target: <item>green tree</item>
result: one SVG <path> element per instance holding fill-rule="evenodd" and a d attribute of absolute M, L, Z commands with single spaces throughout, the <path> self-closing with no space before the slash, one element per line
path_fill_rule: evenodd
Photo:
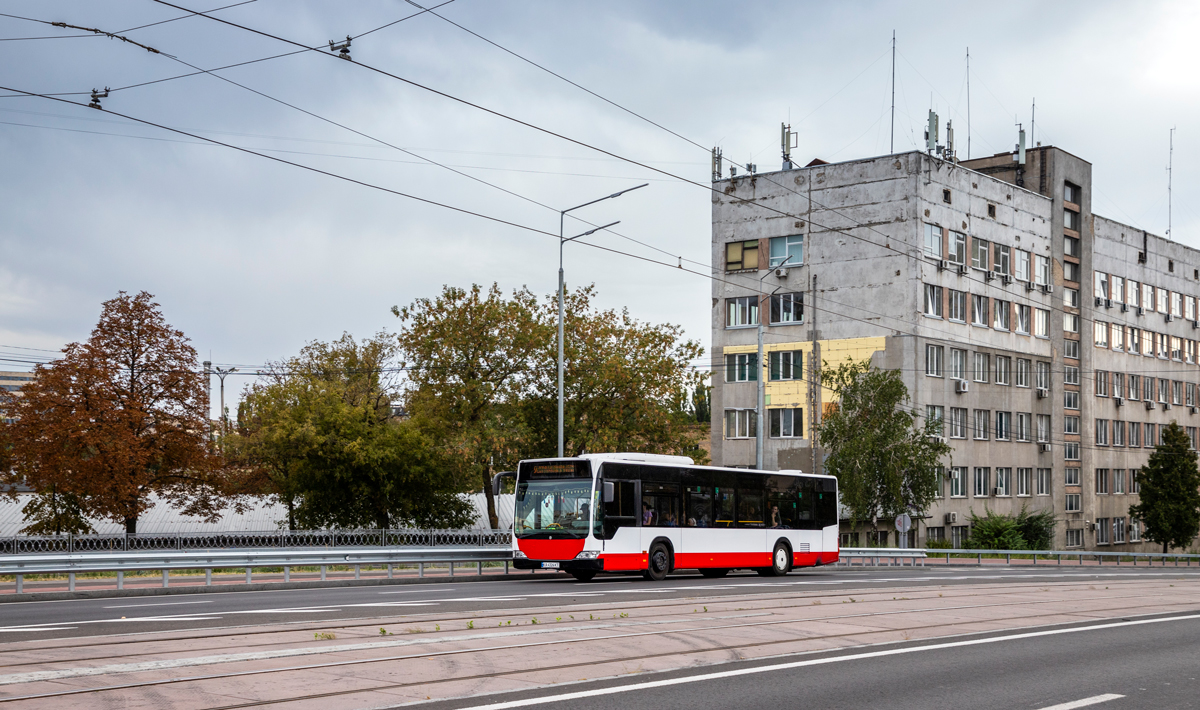
<path fill-rule="evenodd" d="M 834 392 L 838 405 L 824 416 L 818 431 L 818 440 L 828 453 L 824 469 L 838 478 L 841 501 L 847 508 L 855 525 L 868 520 L 877 531 L 879 519 L 887 519 L 910 510 L 924 512 L 933 500 L 937 487 L 935 473 L 942 459 L 950 453 L 950 447 L 941 440 L 942 422 L 929 419 L 918 425 L 916 414 L 911 411 L 908 393 L 898 371 L 874 369 L 868 361 L 847 361 L 835 368 L 826 365 L 822 370 L 822 384 Z"/>
<path fill-rule="evenodd" d="M 551 335 L 536 315 L 536 298 L 526 290 L 517 290 L 507 299 L 494 283 L 486 292 L 477 284 L 468 290 L 446 286 L 436 299 L 421 298 L 406 306 L 391 309 L 403 324 L 398 339 L 410 385 L 405 397 L 405 408 L 426 433 L 439 442 L 448 464 L 452 466 L 462 490 L 483 490 L 490 524 L 494 530 L 499 524 L 490 480 L 497 467 L 512 469 L 521 458 L 526 431 L 519 404 L 531 381 L 531 362 Z"/>
<path fill-rule="evenodd" d="M 52 486 L 36 494 L 22 507 L 23 517 L 28 524 L 19 531 L 21 534 L 38 535 L 82 534 L 95 532 L 84 511 L 84 506 L 75 494 L 61 492 Z"/>
<path fill-rule="evenodd" d="M 268 379 L 248 389 L 236 440 L 231 447 L 248 467 L 255 467 L 267 480 L 267 490 L 289 504 L 289 525 L 304 528 L 343 527 L 461 527 L 471 524 L 470 504 L 461 498 L 451 471 L 430 440 L 413 421 L 393 417 L 392 405 L 399 398 L 397 347 L 392 335 L 381 334 L 360 343 L 347 334 L 332 343 L 310 342 L 298 356 L 273 365 Z"/>
<path fill-rule="evenodd" d="M 1162 439 L 1138 474 L 1140 489 L 1140 502 L 1129 507 L 1129 517 L 1143 521 L 1144 527 L 1143 538 L 1162 545 L 1164 555 L 1171 548 L 1185 548 L 1191 544 L 1200 530 L 1200 474 L 1197 463 L 1197 452 L 1191 449 L 1189 438 L 1183 428 L 1174 421 L 1162 430 Z"/>
<path fill-rule="evenodd" d="M 604 310 L 593 306 L 593 286 L 566 292 L 564 328 L 564 454 L 572 456 L 588 452 L 631 451 L 687 455 L 704 464 L 708 457 L 698 444 L 708 431 L 694 425 L 694 418 L 680 402 L 680 392 L 687 392 L 704 383 L 705 374 L 691 365 L 705 354 L 698 342 L 682 339 L 682 328 L 671 324 L 652 324 L 635 320 L 627 310 Z M 532 435 L 531 448 L 534 455 L 553 456 L 557 449 L 557 341 L 552 337 L 537 354 L 533 392 L 524 405 Z M 548 331 L 557 322 L 557 296 L 546 298 L 538 312 Z"/>

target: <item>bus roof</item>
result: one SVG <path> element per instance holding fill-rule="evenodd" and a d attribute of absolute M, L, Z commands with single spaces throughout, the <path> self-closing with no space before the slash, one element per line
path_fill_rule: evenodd
<path fill-rule="evenodd" d="M 609 461 L 636 462 L 669 466 L 685 466 L 735 472 L 750 472 L 777 475 L 801 475 L 825 478 L 836 478 L 826 474 L 816 474 L 806 473 L 798 469 L 786 469 L 775 471 L 713 466 L 697 465 L 690 457 L 681 456 L 630 452 L 620 452 L 616 453 L 584 454 L 577 457 L 530 459 L 530 461 L 544 461 L 570 459 L 591 461 L 596 465 Z"/>

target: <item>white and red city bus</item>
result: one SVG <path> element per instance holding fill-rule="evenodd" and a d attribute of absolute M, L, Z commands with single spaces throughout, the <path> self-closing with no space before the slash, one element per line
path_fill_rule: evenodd
<path fill-rule="evenodd" d="M 687 457 L 635 454 L 588 454 L 576 458 L 523 460 L 515 473 L 513 550 L 516 569 L 558 569 L 586 582 L 600 572 L 641 572 L 647 579 L 660 580 L 676 569 L 698 569 L 705 577 L 721 577 L 732 569 L 753 569 L 766 576 L 785 575 L 794 567 L 828 564 L 839 560 L 837 479 L 794 471 L 772 472 L 696 465 Z M 513 477 L 512 472 L 498 476 L 493 484 L 499 489 L 502 476 Z"/>

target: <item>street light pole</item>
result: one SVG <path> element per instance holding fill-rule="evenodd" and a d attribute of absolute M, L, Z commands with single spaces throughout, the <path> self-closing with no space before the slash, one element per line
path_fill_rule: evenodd
<path fill-rule="evenodd" d="M 239 370 L 236 368 L 227 368 L 215 367 L 213 371 L 219 377 L 220 383 L 220 411 L 222 427 L 222 435 L 227 434 L 227 417 L 225 408 L 224 391 L 224 377 Z"/>
<path fill-rule="evenodd" d="M 557 434 L 557 455 L 561 458 L 564 454 L 564 288 L 563 247 L 568 242 L 591 234 L 619 223 L 615 222 L 589 231 L 568 239 L 564 239 L 564 222 L 566 213 L 609 199 L 615 198 L 634 190 L 646 187 L 648 182 L 580 205 L 560 211 L 560 263 L 558 273 L 558 322 L 557 345 L 557 403 L 558 407 Z"/>
<path fill-rule="evenodd" d="M 763 289 L 762 280 L 776 268 L 783 268 L 792 257 L 789 255 L 784 261 L 775 266 L 771 266 L 768 259 L 768 269 L 759 280 L 760 284 L 758 291 L 759 302 L 757 323 L 757 394 L 756 417 L 756 469 L 762 470 L 764 461 L 764 428 L 765 406 L 765 380 L 770 368 L 765 367 L 763 337 L 764 333 L 763 316 L 763 307 L 761 297 Z M 784 286 L 781 285 L 772 291 L 767 299 L 767 313 L 770 314 L 771 299 L 778 290 Z"/>

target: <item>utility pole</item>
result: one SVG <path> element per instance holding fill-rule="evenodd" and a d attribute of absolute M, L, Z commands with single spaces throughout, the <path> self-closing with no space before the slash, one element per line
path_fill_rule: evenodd
<path fill-rule="evenodd" d="M 1168 238 L 1172 238 L 1172 189 L 1173 167 L 1173 136 L 1176 129 L 1172 127 L 1169 133 L 1170 142 L 1169 143 L 1168 183 L 1168 226 L 1166 234 Z"/>
<path fill-rule="evenodd" d="M 895 69 L 896 47 L 896 33 L 893 29 L 892 47 L 891 90 L 891 125 L 889 154 L 894 154 L 895 92 Z"/>
<path fill-rule="evenodd" d="M 213 436 L 213 432 L 211 422 L 211 402 L 212 404 L 211 389 L 212 363 L 211 361 L 204 361 L 202 364 L 204 369 L 204 373 L 206 381 L 207 395 L 207 402 L 209 407 L 209 411 L 207 419 L 209 420 L 209 435 L 211 443 Z"/>
<path fill-rule="evenodd" d="M 971 154 L 971 123 L 970 100 L 970 62 L 969 47 L 967 47 L 966 54 L 966 71 L 967 75 L 966 84 L 967 112 L 968 133 L 967 134 L 967 159 L 970 160 Z"/>
<path fill-rule="evenodd" d="M 228 375 L 238 371 L 238 368 L 227 368 L 215 367 L 214 372 L 219 377 L 220 383 L 220 403 L 221 425 L 221 431 L 223 438 L 228 432 L 228 419 L 225 408 L 224 391 L 224 378 Z M 222 441 L 222 453 L 224 450 L 224 441 Z"/>
<path fill-rule="evenodd" d="M 810 339 L 811 345 L 808 364 L 810 404 L 810 450 L 812 454 L 812 473 L 819 474 L 821 467 L 821 460 L 819 448 L 817 444 L 818 438 L 817 434 L 820 423 L 819 415 L 821 410 L 820 369 L 821 358 L 816 319 L 815 298 L 817 282 L 817 276 L 813 273 L 811 280 L 809 301 L 807 308 L 810 318 Z"/>

